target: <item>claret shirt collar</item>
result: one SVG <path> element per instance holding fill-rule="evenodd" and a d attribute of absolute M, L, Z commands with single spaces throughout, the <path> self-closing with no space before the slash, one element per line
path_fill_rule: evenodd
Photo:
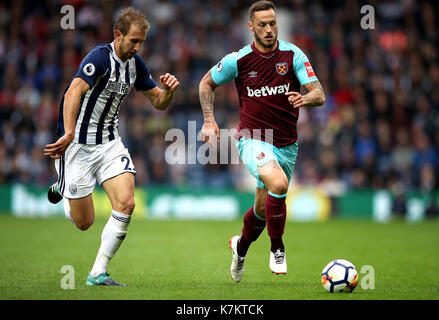
<path fill-rule="evenodd" d="M 252 45 L 251 43 L 251 49 L 252 47 L 253 51 L 257 53 L 261 56 L 265 58 L 270 58 L 274 56 L 279 50 L 279 41 L 277 40 L 275 49 L 273 51 L 269 52 L 263 52 L 257 49 L 253 41 Z"/>

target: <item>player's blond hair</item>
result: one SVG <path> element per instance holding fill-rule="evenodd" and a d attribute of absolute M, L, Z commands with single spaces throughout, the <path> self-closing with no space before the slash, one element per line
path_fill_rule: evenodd
<path fill-rule="evenodd" d="M 253 19 L 254 13 L 258 11 L 265 11 L 271 9 L 275 10 L 276 12 L 276 8 L 273 2 L 269 1 L 261 0 L 263 1 L 258 1 L 252 4 L 249 9 L 249 18 L 251 22 Z"/>
<path fill-rule="evenodd" d="M 129 31 L 132 24 L 136 25 L 139 29 L 143 30 L 148 31 L 150 27 L 150 25 L 145 16 L 140 10 L 137 10 L 132 7 L 128 7 L 123 9 L 117 18 L 113 28 L 113 31 L 117 30 L 121 31 L 123 35 L 126 35 Z"/>

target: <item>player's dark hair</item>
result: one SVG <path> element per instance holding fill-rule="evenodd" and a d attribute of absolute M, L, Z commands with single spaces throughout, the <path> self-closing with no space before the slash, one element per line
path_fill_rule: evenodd
<path fill-rule="evenodd" d="M 139 29 L 143 30 L 148 31 L 150 27 L 150 25 L 145 16 L 142 12 L 131 7 L 123 9 L 117 18 L 113 28 L 113 31 L 117 30 L 121 31 L 123 35 L 126 35 L 129 31 L 131 24 L 136 25 Z"/>
<path fill-rule="evenodd" d="M 252 4 L 249 9 L 249 18 L 251 22 L 253 18 L 255 12 L 260 11 L 264 11 L 272 9 L 275 11 L 277 11 L 273 2 L 269 1 L 261 0 L 263 1 L 259 1 Z"/>

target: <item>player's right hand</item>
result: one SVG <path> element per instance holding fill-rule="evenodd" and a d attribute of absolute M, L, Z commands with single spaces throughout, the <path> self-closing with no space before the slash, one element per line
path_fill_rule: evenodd
<path fill-rule="evenodd" d="M 305 102 L 305 98 L 298 92 L 291 91 L 284 94 L 288 96 L 288 100 L 291 105 L 293 105 L 294 108 L 296 108 L 304 106 Z"/>
<path fill-rule="evenodd" d="M 58 139 L 55 143 L 51 144 L 47 144 L 44 148 L 44 155 L 49 157 L 53 159 L 57 159 L 61 157 L 64 153 L 70 144 L 73 140 L 73 136 L 71 136 L 63 135 L 62 137 Z"/>
<path fill-rule="evenodd" d="M 212 122 L 205 122 L 203 125 L 201 132 L 201 138 L 203 141 L 208 143 L 216 147 L 216 143 L 218 143 L 220 139 L 220 135 L 219 128 L 214 119 Z"/>

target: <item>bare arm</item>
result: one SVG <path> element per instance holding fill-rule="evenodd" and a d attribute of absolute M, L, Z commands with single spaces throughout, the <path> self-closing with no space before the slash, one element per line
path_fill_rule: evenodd
<path fill-rule="evenodd" d="M 79 110 L 81 97 L 91 88 L 86 81 L 79 77 L 76 77 L 71 84 L 64 96 L 63 115 L 64 128 L 65 134 L 54 143 L 46 145 L 44 151 L 44 155 L 49 156 L 54 159 L 60 158 L 63 154 L 74 138 L 77 114 Z"/>
<path fill-rule="evenodd" d="M 168 108 L 172 100 L 175 91 L 179 85 L 178 80 L 173 76 L 168 73 L 167 74 L 160 76 L 160 80 L 161 84 L 164 89 L 162 89 L 155 87 L 149 90 L 145 90 L 141 91 L 150 101 L 155 108 L 160 110 L 164 110 Z"/>
<path fill-rule="evenodd" d="M 304 97 L 305 101 L 304 102 L 304 106 L 307 107 L 320 106 L 324 104 L 325 102 L 325 96 L 324 91 L 319 81 L 318 80 L 304 85 L 305 89 L 307 93 Z"/>
<path fill-rule="evenodd" d="M 307 93 L 303 96 L 297 92 L 287 92 L 289 102 L 295 107 L 309 107 L 320 106 L 325 103 L 325 95 L 322 87 L 319 81 L 317 80 L 304 85 L 305 89 Z"/>
<path fill-rule="evenodd" d="M 199 85 L 199 97 L 201 106 L 203 113 L 205 123 L 210 123 L 214 121 L 214 111 L 213 113 L 214 105 L 213 107 L 215 95 L 214 90 L 219 86 L 213 81 L 210 70 L 202 79 Z"/>
<path fill-rule="evenodd" d="M 202 129 L 201 135 L 205 142 L 209 142 L 213 144 L 214 135 L 216 135 L 216 140 L 219 141 L 219 129 L 214 118 L 214 96 L 215 98 L 214 90 L 219 86 L 213 81 L 210 70 L 203 78 L 200 82 L 199 87 L 199 97 L 202 110 L 204 118 L 204 123 Z"/>
<path fill-rule="evenodd" d="M 77 114 L 79 110 L 81 97 L 90 89 L 89 85 L 86 81 L 81 78 L 77 77 L 73 81 L 69 88 L 65 94 L 64 98 L 63 115 L 64 122 L 65 136 L 69 137 L 73 140 L 76 123 Z"/>

